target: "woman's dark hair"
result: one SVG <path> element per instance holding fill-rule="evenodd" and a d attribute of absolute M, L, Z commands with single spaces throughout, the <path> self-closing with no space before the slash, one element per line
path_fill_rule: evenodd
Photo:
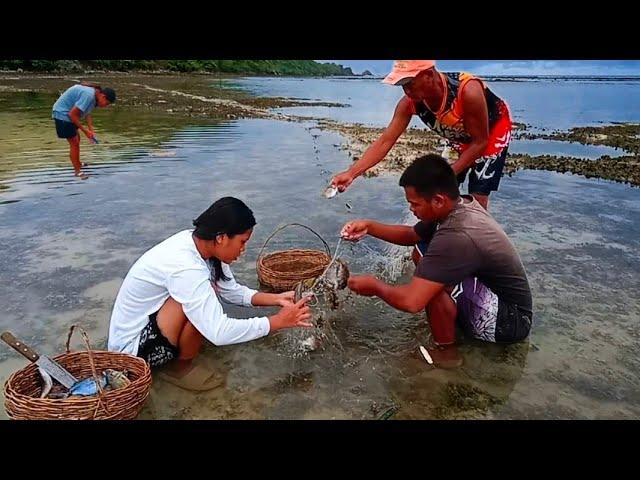
<path fill-rule="evenodd" d="M 225 234 L 231 237 L 243 233 L 252 228 L 256 225 L 256 221 L 252 211 L 245 203 L 238 199 L 233 197 L 223 197 L 215 202 L 197 218 L 192 222 L 195 227 L 193 234 L 198 238 L 205 240 L 213 240 L 219 235 Z M 215 257 L 209 260 L 214 268 L 214 280 L 230 280 L 223 274 L 220 260 Z"/>

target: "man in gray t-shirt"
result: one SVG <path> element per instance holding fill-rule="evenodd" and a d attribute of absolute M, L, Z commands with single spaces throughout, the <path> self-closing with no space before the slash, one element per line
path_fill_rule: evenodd
<path fill-rule="evenodd" d="M 426 308 L 434 341 L 440 348 L 431 352 L 433 357 L 440 365 L 457 364 L 458 357 L 454 347 L 456 322 L 471 337 L 490 342 L 511 343 L 521 341 L 529 335 L 532 319 L 532 298 L 525 270 L 515 248 L 503 230 L 493 218 L 473 197 L 460 195 L 455 175 L 447 161 L 440 156 L 431 154 L 417 159 L 405 171 L 400 180 L 411 210 L 421 221 L 413 227 L 404 225 L 385 225 L 369 220 L 357 220 L 346 224 L 342 231 L 343 239 L 357 241 L 368 234 L 397 245 L 417 245 L 413 255 L 417 266 L 410 284 L 391 286 L 369 275 L 353 276 L 349 279 L 349 288 L 360 295 L 379 297 L 392 306 L 404 311 L 416 313 Z"/>

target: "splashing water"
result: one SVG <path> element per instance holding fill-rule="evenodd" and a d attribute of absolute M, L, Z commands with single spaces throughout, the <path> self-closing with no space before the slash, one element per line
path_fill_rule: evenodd
<path fill-rule="evenodd" d="M 368 264 L 373 266 L 372 270 L 382 279 L 388 282 L 395 282 L 402 276 L 411 260 L 411 251 L 412 247 L 402 246 L 384 242 L 380 251 L 374 249 L 367 244 L 367 238 L 355 243 L 350 243 L 351 253 L 353 257 L 360 257 L 366 260 Z M 399 224 L 410 226 L 414 224 L 415 220 L 412 213 L 408 212 Z M 358 250 L 365 252 L 364 256 L 358 253 Z"/>
<path fill-rule="evenodd" d="M 313 292 L 317 300 L 312 309 L 313 313 L 311 322 L 315 325 L 310 328 L 294 328 L 285 330 L 282 334 L 282 351 L 284 355 L 296 358 L 306 356 L 310 353 L 319 349 L 336 348 L 344 351 L 342 344 L 332 328 L 332 322 L 335 318 L 347 305 L 343 299 L 351 293 L 339 294 L 339 306 L 337 311 L 333 312 L 325 296 L 314 291 L 337 257 L 343 240 L 339 238 L 332 258 L 326 269 L 315 281 L 309 291 Z M 377 251 L 362 241 L 358 242 L 344 242 L 349 246 L 352 259 L 358 258 L 369 265 L 373 265 L 373 270 L 379 277 L 388 282 L 397 281 L 403 274 L 411 259 L 411 247 L 384 243 L 381 251 Z M 415 220 L 409 211 L 402 220 L 401 225 L 412 225 Z"/>

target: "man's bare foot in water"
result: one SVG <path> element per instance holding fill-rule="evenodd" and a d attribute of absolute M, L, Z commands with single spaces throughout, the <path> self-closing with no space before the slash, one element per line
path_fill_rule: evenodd
<path fill-rule="evenodd" d="M 88 179 L 89 175 L 80 170 L 81 171 L 76 171 L 74 175 L 82 180 L 84 180 Z"/>
<path fill-rule="evenodd" d="M 463 365 L 463 359 L 459 353 L 456 345 L 447 345 L 445 346 L 432 346 L 427 349 L 433 361 L 434 366 L 443 369 L 455 369 Z"/>

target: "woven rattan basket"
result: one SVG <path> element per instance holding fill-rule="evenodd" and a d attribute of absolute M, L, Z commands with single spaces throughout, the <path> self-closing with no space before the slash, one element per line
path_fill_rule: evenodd
<path fill-rule="evenodd" d="M 117 390 L 104 391 L 98 383 L 99 393 L 90 397 L 74 396 L 62 399 L 39 398 L 41 390 L 41 378 L 34 363 L 12 374 L 4 384 L 5 409 L 10 419 L 27 420 L 74 419 L 90 420 L 105 419 L 133 419 L 139 414 L 149 393 L 152 379 L 149 365 L 141 358 L 128 354 L 106 351 L 91 351 L 86 333 L 80 328 L 87 351 L 70 352 L 69 345 L 75 326 L 71 327 L 67 341 L 67 352 L 52 358 L 79 380 L 92 376 L 97 379 L 98 374 L 108 368 L 121 371 L 126 371 L 131 383 Z"/>
<path fill-rule="evenodd" d="M 282 292 L 291 290 L 301 281 L 321 275 L 331 260 L 330 248 L 324 239 L 312 229 L 304 225 L 296 223 L 290 223 L 275 230 L 266 240 L 258 256 L 256 266 L 259 282 L 277 292 Z M 263 254 L 265 248 L 271 239 L 279 232 L 290 226 L 299 226 L 310 231 L 320 239 L 325 247 L 325 251 L 306 249 L 298 249 L 282 250 L 267 254 Z"/>

